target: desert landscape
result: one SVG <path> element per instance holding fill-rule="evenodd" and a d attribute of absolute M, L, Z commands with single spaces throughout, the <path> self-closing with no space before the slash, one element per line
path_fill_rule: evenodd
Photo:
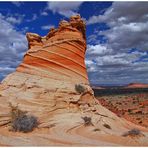
<path fill-rule="evenodd" d="M 110 88 L 109 90 L 104 88 L 104 91 L 100 90 L 97 88 L 93 88 L 96 97 L 103 106 L 104 106 L 116 114 L 120 117 L 122 117 L 136 124 L 143 126 L 148 127 L 148 89 L 147 85 L 143 84 L 130 84 L 129 86 L 123 87 Z"/>
<path fill-rule="evenodd" d="M 86 43 L 85 32 L 85 22 L 81 19 L 80 15 L 70 17 L 69 21 L 64 20 L 60 22 L 58 28 L 51 28 L 49 33 L 46 36 L 42 37 L 37 34 L 27 33 L 28 45 L 28 49 L 21 64 L 18 67 L 15 72 L 8 75 L 0 84 L 0 105 L 1 109 L 0 114 L 0 146 L 148 146 L 148 132 L 146 118 L 146 99 L 147 95 L 143 94 L 140 98 L 136 96 L 124 96 L 119 99 L 123 100 L 116 99 L 120 97 L 95 98 L 94 93 L 89 83 L 84 60 L 85 58 Z M 131 98 L 131 104 L 135 101 L 135 105 L 142 106 L 135 113 L 134 105 L 129 105 L 127 107 L 125 103 Z M 119 111 L 115 112 L 110 106 L 122 109 L 119 104 L 122 103 L 124 111 L 119 116 Z M 136 118 L 134 122 L 129 122 L 135 117 L 126 114 L 129 109 L 136 114 Z M 137 115 L 137 112 L 143 115 L 144 119 Z M 140 121 L 139 125 L 133 124 Z M 104 103 L 107 102 L 107 107 Z M 130 117 L 130 120 L 125 120 Z"/>

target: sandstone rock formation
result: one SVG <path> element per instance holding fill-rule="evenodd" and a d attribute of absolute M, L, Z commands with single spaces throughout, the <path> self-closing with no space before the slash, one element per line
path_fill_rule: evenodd
<path fill-rule="evenodd" d="M 132 83 L 128 84 L 125 88 L 148 88 L 148 84 L 136 83 Z"/>
<path fill-rule="evenodd" d="M 52 28 L 45 37 L 40 37 L 39 35 L 31 33 L 27 33 L 28 45 L 29 48 L 25 55 L 22 63 L 18 67 L 15 72 L 7 76 L 2 82 L 0 86 L 0 146 L 121 146 L 119 145 L 128 146 L 126 145 L 138 146 L 142 145 L 144 146 L 148 145 L 147 139 L 148 133 L 147 135 L 148 130 L 146 128 L 138 126 L 118 117 L 113 113 L 101 106 L 94 96 L 88 80 L 86 69 L 84 61 L 86 48 L 85 24 L 79 15 L 70 17 L 69 22 L 65 21 L 60 21 L 58 29 Z M 9 124 L 11 117 L 10 110 L 11 112 L 10 103 L 13 107 L 17 105 L 19 109 L 37 117 L 39 124 L 38 128 L 29 133 L 13 132 L 9 130 Z M 144 133 L 137 138 L 127 137 L 123 137 L 122 134 L 135 127 Z M 76 92 L 75 88 L 76 84 L 80 84 L 85 90 L 81 93 Z M 86 117 L 91 119 L 91 124 L 86 126 L 84 120 Z"/>
<path fill-rule="evenodd" d="M 79 83 L 79 82 L 88 84 L 88 79 L 85 65 L 84 60 L 86 48 L 85 31 L 85 25 L 81 18 L 77 16 L 73 17 L 72 16 L 69 22 L 68 22 L 64 20 L 60 22 L 58 29 L 51 28 L 49 32 L 46 37 L 40 37 L 39 35 L 31 33 L 27 33 L 27 36 L 29 49 L 26 53 L 23 61 L 17 69 L 18 72 L 20 72 L 38 75 L 47 77 L 63 81 L 69 81 L 73 80 L 74 83 Z"/>

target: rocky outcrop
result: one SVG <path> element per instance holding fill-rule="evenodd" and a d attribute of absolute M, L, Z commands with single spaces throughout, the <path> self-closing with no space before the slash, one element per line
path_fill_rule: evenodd
<path fill-rule="evenodd" d="M 7 76 L 2 82 L 0 86 L 0 146 L 76 146 L 101 146 L 134 145 L 132 146 L 148 145 L 147 140 L 147 129 L 133 124 L 123 119 L 121 119 L 111 112 L 99 104 L 99 103 L 95 98 L 92 90 L 89 84 L 84 60 L 86 48 L 85 29 L 85 24 L 79 15 L 70 17 L 69 22 L 65 21 L 60 21 L 58 29 L 52 28 L 45 37 L 41 37 L 37 34 L 27 33 L 29 48 L 24 57 L 23 61 L 16 70 L 17 71 Z M 17 106 L 21 111 L 33 116 L 37 117 L 39 125 L 35 130 L 29 133 L 14 132 L 9 131 L 12 112 L 10 105 L 14 107 Z M 143 135 L 135 139 L 128 137 L 123 137 L 122 134 L 132 128 L 136 128 L 142 131 Z M 85 120 L 89 120 L 90 124 Z"/>
<path fill-rule="evenodd" d="M 59 27 L 57 29 L 51 28 L 51 29 L 48 34 L 44 37 L 40 37 L 39 35 L 31 33 L 27 33 L 28 45 L 29 48 L 24 57 L 23 61 L 17 69 L 18 72 L 20 72 L 37 75 L 43 76 L 64 81 L 69 81 L 73 80 L 74 83 L 78 82 L 87 83 L 88 85 L 88 80 L 85 63 L 84 62 L 86 48 L 85 31 L 85 25 L 80 16 L 74 16 L 72 17 L 71 17 L 69 22 L 68 22 L 64 20 L 59 23 Z"/>

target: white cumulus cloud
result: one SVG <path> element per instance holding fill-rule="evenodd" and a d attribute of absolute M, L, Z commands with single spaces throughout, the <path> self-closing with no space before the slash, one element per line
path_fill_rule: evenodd
<path fill-rule="evenodd" d="M 27 48 L 27 43 L 25 35 L 22 33 L 17 31 L 12 23 L 11 24 L 9 20 L 7 20 L 7 17 L 6 17 L 1 14 L 0 15 L 0 46 L 1 44 L 0 49 L 0 67 L 1 77 L 0 79 L 6 75 L 7 74 L 15 70 L 15 69 L 21 61 L 24 53 Z"/>
<path fill-rule="evenodd" d="M 78 1 L 76 2 L 70 1 L 68 2 L 48 2 L 48 9 L 52 11 L 54 13 L 58 13 L 66 17 L 71 17 L 69 16 L 73 15 L 77 14 L 77 10 L 78 10 L 80 6 L 83 2 Z"/>
<path fill-rule="evenodd" d="M 49 30 L 51 28 L 56 27 L 53 25 L 45 25 L 40 27 L 42 28 L 40 29 L 45 30 Z"/>
<path fill-rule="evenodd" d="M 148 83 L 148 61 L 142 59 L 142 57 L 148 57 L 148 2 L 127 2 L 113 2 L 112 6 L 107 9 L 103 15 L 91 16 L 87 21 L 87 25 L 98 23 L 106 23 L 109 27 L 109 29 L 100 31 L 95 31 L 93 35 L 89 36 L 88 40 L 89 44 L 87 48 L 87 53 L 86 57 L 89 62 L 86 62 L 88 69 L 90 81 L 93 83 L 120 83 L 128 83 L 137 81 L 139 82 Z M 104 44 L 97 43 L 97 37 L 101 35 L 107 39 L 107 42 Z M 132 49 L 137 49 L 133 52 L 128 52 Z M 91 42 L 96 44 L 91 45 Z"/>

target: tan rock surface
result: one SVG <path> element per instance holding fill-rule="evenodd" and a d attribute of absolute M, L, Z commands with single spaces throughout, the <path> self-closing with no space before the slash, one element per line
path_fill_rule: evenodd
<path fill-rule="evenodd" d="M 40 37 L 39 35 L 30 33 L 27 34 L 29 49 L 26 53 L 22 62 L 15 72 L 7 76 L 2 82 L 0 86 L 0 146 L 122 146 L 147 146 L 148 144 L 147 140 L 148 136 L 148 129 L 138 126 L 118 117 L 114 114 L 99 104 L 99 103 L 94 97 L 93 92 L 89 85 L 86 69 L 84 61 L 86 47 L 85 32 L 85 25 L 79 16 L 72 16 L 69 22 L 64 21 L 60 22 L 58 29 L 52 28 L 46 37 Z M 19 109 L 37 117 L 40 125 L 33 131 L 29 133 L 13 132 L 9 130 L 9 125 L 7 124 L 10 120 L 10 109 L 9 102 L 14 106 L 18 105 Z M 140 129 L 144 135 L 136 138 L 124 137 L 121 134 L 133 128 Z M 80 94 L 75 91 L 75 84 L 80 84 L 85 87 L 85 91 Z M 86 127 L 82 118 L 87 116 L 92 118 L 92 125 Z M 110 130 L 103 125 L 108 124 L 111 128 Z"/>

